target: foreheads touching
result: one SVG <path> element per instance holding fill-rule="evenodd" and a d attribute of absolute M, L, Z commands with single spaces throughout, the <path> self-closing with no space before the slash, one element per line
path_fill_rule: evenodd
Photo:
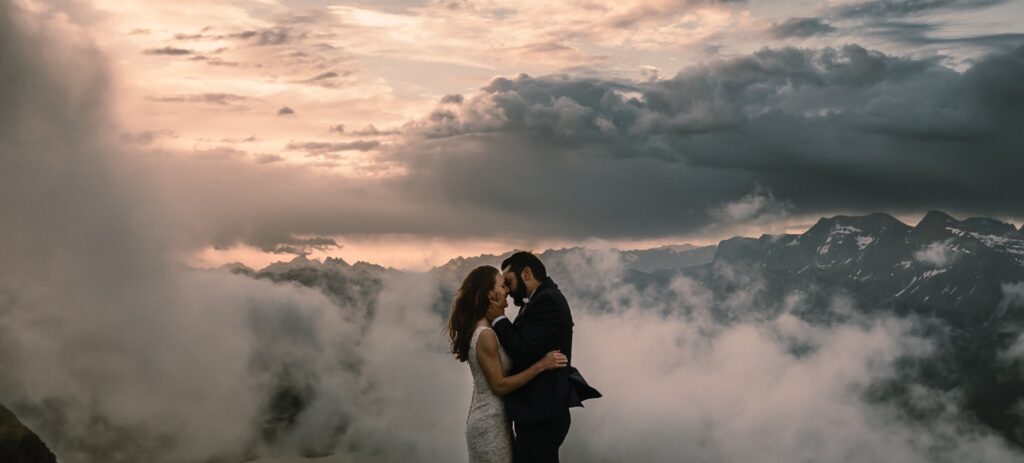
<path fill-rule="evenodd" d="M 534 254 L 524 251 L 515 253 L 501 263 L 501 272 L 507 286 L 515 304 L 520 307 L 524 305 L 526 297 L 532 293 L 547 277 L 546 270 L 543 263 Z"/>

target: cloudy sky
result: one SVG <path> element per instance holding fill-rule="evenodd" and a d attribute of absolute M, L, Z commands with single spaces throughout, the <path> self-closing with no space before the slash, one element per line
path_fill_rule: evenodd
<path fill-rule="evenodd" d="M 455 255 L 587 243 L 640 247 L 679 242 L 710 243 L 731 235 L 799 231 L 821 215 L 885 211 L 912 222 L 932 208 L 962 215 L 989 215 L 1020 223 L 1024 208 L 1016 195 L 1024 148 L 1016 129 L 1024 123 L 1024 2 L 1001 0 L 862 0 L 824 1 L 756 0 L 404 1 L 258 0 L 209 2 L 18 0 L 22 7 L 60 23 L 69 39 L 91 44 L 104 75 L 102 95 L 116 141 L 137 159 L 147 186 L 170 200 L 189 238 L 180 251 L 184 260 L 202 266 L 240 260 L 255 266 L 305 253 L 416 268 L 438 264 Z M 75 67 L 63 70 L 74 81 Z"/>

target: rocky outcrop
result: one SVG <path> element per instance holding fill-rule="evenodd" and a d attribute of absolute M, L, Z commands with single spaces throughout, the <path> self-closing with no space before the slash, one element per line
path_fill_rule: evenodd
<path fill-rule="evenodd" d="M 56 457 L 35 433 L 22 424 L 10 410 L 0 404 L 0 462 L 5 463 L 56 463 Z"/>

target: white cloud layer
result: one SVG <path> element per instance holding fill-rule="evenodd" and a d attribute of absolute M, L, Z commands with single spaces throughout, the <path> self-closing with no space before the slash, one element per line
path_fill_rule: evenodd
<path fill-rule="evenodd" d="M 955 261 L 959 251 L 951 247 L 952 240 L 945 241 L 935 242 L 915 252 L 914 257 L 917 261 L 930 264 L 939 268 L 948 266 Z"/>

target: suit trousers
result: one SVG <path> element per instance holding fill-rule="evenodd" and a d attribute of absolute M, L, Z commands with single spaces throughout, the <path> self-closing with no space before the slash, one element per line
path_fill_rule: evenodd
<path fill-rule="evenodd" d="M 559 448 L 568 434 L 571 420 L 570 412 L 567 407 L 563 412 L 553 417 L 541 421 L 525 423 L 514 422 L 515 440 L 513 447 L 514 463 L 559 463 Z"/>

